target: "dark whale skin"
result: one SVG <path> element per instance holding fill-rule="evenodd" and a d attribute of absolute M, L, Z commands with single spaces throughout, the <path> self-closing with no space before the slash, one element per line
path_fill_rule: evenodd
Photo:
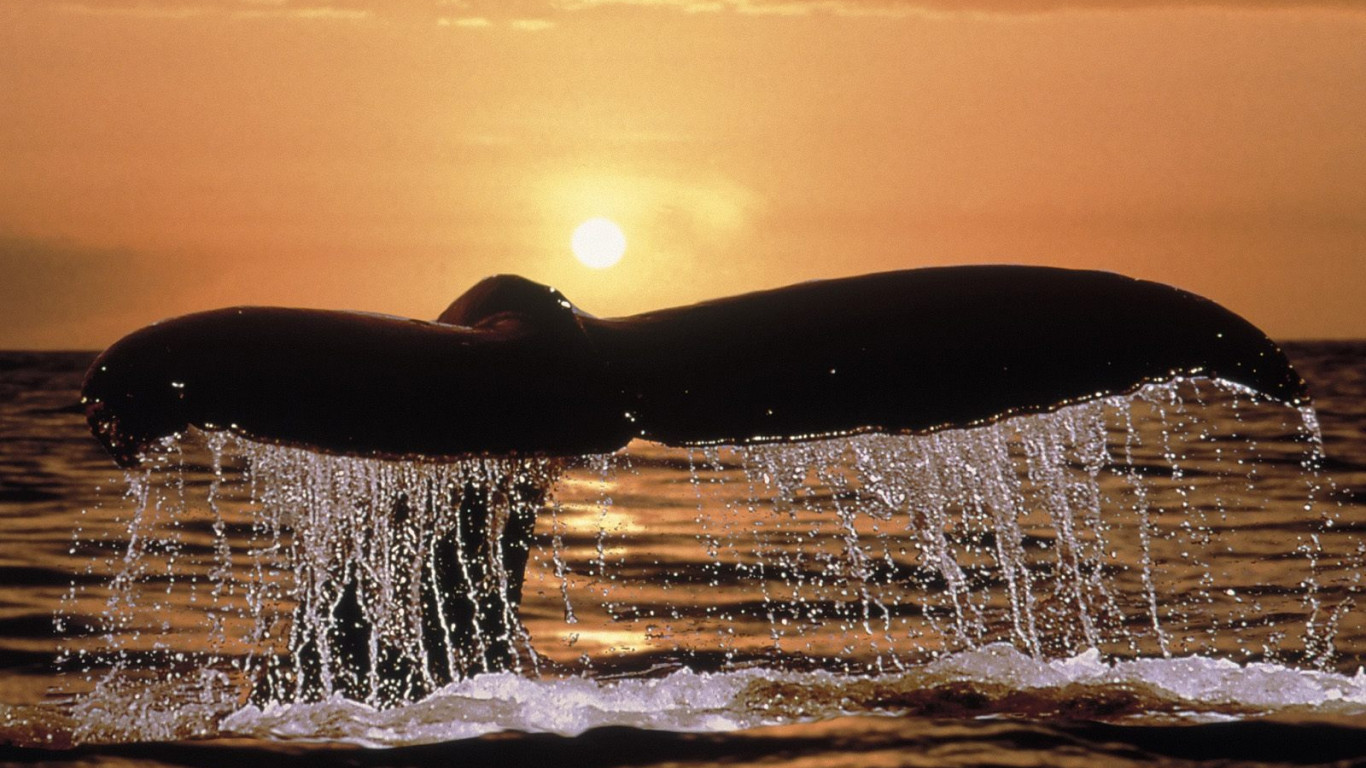
<path fill-rule="evenodd" d="M 495 314 L 470 327 L 363 313 L 264 307 L 234 307 L 187 315 L 148 326 L 118 341 L 93 362 L 82 391 L 90 428 L 120 464 L 133 467 L 147 445 L 188 428 L 225 429 L 259 440 L 349 455 L 422 458 L 482 454 L 572 454 L 610 452 L 628 440 L 619 394 L 606 381 L 604 364 L 586 349 L 585 336 L 528 320 L 525 314 Z"/>
<path fill-rule="evenodd" d="M 970 266 L 921 269 L 807 283 L 615 320 L 585 319 L 584 326 L 615 380 L 627 382 L 641 436 L 667 444 L 734 443 L 814 437 L 870 431 L 917 433 L 982 424 L 1015 414 L 1049 411 L 1070 403 L 1130 392 L 1146 383 L 1198 376 L 1234 381 L 1290 406 L 1308 403 L 1307 387 L 1280 348 L 1255 326 L 1212 301 L 1166 285 L 1106 272 L 1020 266 Z"/>
<path fill-rule="evenodd" d="M 978 424 L 1132 390 L 1147 383 L 1194 375 L 1229 380 L 1293 406 L 1308 403 L 1306 386 L 1277 345 L 1251 323 L 1209 300 L 1169 286 L 1105 272 L 1022 266 L 968 266 L 919 269 L 812 282 L 621 318 L 599 319 L 577 309 L 554 289 L 510 274 L 487 278 L 458 298 L 435 323 L 357 312 L 236 306 L 158 322 L 119 340 L 95 360 L 86 378 L 82 397 L 91 429 L 120 464 L 133 467 L 149 444 L 189 428 L 227 429 L 252 438 L 339 454 L 440 460 L 467 455 L 573 455 L 612 452 L 637 436 L 673 445 L 795 440 L 870 431 L 917 433 Z"/>

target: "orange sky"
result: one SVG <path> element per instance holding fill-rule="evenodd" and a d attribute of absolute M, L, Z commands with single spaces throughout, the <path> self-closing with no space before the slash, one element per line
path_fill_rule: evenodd
<path fill-rule="evenodd" d="M 590 313 L 621 314 L 808 279 L 937 264 L 1011 262 L 1109 269 L 1178 285 L 1218 300 L 1280 338 L 1366 337 L 1366 17 L 1349 2 L 1207 3 L 1196 9 L 1136 1 L 627 0 L 623 1 L 328 0 L 3 0 L 0 20 L 0 348 L 97 348 L 157 318 L 229 304 L 274 304 L 361 309 L 430 318 L 482 275 L 510 271 L 555 285 Z M 630 243 L 621 265 L 595 272 L 574 261 L 568 243 L 576 223 L 598 214 L 620 222 Z"/>

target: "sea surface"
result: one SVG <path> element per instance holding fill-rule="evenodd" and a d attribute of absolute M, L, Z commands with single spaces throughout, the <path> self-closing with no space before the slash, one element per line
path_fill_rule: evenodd
<path fill-rule="evenodd" d="M 375 518 L 320 522 L 307 515 L 318 488 L 347 486 L 382 507 L 389 477 L 428 482 L 435 472 L 474 471 L 314 457 L 234 439 L 196 434 L 164 449 L 153 472 L 124 475 L 90 436 L 75 401 L 92 354 L 0 352 L 0 763 L 57 765 L 454 764 L 873 766 L 952 765 L 1366 765 L 1366 392 L 1366 342 L 1294 342 L 1285 348 L 1314 394 L 1313 414 L 1261 400 L 1248 391 L 1196 378 L 976 429 L 918 437 L 856 436 L 806 444 L 681 450 L 636 442 L 621 454 L 538 468 L 558 477 L 537 521 L 520 615 L 524 628 L 514 670 L 464 679 L 406 702 L 255 695 L 263 669 L 286 664 L 300 574 L 324 579 L 337 553 L 308 554 L 319 530 L 336 524 L 340 542 L 381 535 Z M 402 614 L 402 594 L 375 597 Z"/>

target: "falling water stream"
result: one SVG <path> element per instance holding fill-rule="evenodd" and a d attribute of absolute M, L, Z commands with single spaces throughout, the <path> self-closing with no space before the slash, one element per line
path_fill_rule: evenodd
<path fill-rule="evenodd" d="M 1349 674 L 1361 660 L 1338 653 L 1334 637 L 1355 619 L 1363 552 L 1342 527 L 1319 467 L 1324 458 L 1313 411 L 1286 408 L 1226 381 L 1184 379 L 978 427 L 915 435 L 866 434 L 813 441 L 679 449 L 639 443 L 616 455 L 569 460 L 480 458 L 438 463 L 329 456 L 212 432 L 165 442 L 127 482 L 130 513 L 123 537 L 78 530 L 73 547 L 93 552 L 89 572 L 108 575 L 100 632 L 69 642 L 70 663 L 85 670 L 74 705 L 80 740 L 159 739 L 205 734 L 332 738 L 382 745 L 448 739 L 507 728 L 571 733 L 612 723 L 686 730 L 729 729 L 857 712 L 1077 713 L 1094 717 L 1193 712 L 1211 717 L 1336 701 L 1349 712 L 1366 711 L 1366 678 Z M 1290 495 L 1302 499 L 1291 515 L 1266 509 L 1265 498 Z M 88 600 L 93 579 L 72 586 L 70 602 Z"/>

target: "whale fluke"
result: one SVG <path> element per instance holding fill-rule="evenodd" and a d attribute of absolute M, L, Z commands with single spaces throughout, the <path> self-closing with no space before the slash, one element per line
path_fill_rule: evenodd
<path fill-rule="evenodd" d="M 370 313 L 236 306 L 157 322 L 120 340 L 96 359 L 84 383 L 83 400 L 92 429 L 119 464 L 134 465 L 147 445 L 188 428 L 227 429 L 255 439 L 350 455 L 440 458 L 484 454 L 559 456 L 611 452 L 637 436 L 673 445 L 792 440 L 868 431 L 919 432 L 974 425 L 1133 390 L 1146 383 L 1193 375 L 1232 381 L 1291 405 L 1308 402 L 1306 387 L 1281 350 L 1256 327 L 1214 302 L 1166 285 L 1104 272 L 1018 266 L 971 266 L 922 269 L 812 282 L 621 318 L 600 319 L 584 313 L 553 289 L 516 276 L 494 276 L 475 285 L 432 323 Z"/>
<path fill-rule="evenodd" d="M 514 275 L 487 278 L 458 298 L 434 323 L 366 313 L 258 307 L 220 309 L 167 320 L 132 333 L 98 356 L 84 381 L 83 400 L 92 430 L 120 464 L 134 467 L 148 446 L 189 429 L 228 430 L 251 439 L 333 454 L 442 460 L 484 455 L 537 458 L 612 452 L 637 437 L 674 445 L 800 440 L 861 432 L 919 433 L 975 425 L 1134 390 L 1148 383 L 1195 375 L 1230 381 L 1291 405 L 1307 403 L 1306 386 L 1280 349 L 1253 325 L 1211 301 L 1168 286 L 1101 272 L 1000 266 L 925 269 L 807 283 L 628 317 L 600 319 L 580 311 L 555 290 Z M 294 667 L 258 680 L 254 701 L 297 695 L 311 700 L 336 693 L 382 704 L 415 699 L 460 676 L 513 669 L 522 629 L 518 613 L 530 542 L 555 472 L 533 473 L 525 477 L 452 476 L 414 496 L 395 484 L 365 508 L 400 528 L 421 511 L 423 527 L 393 541 L 424 541 L 418 586 L 420 654 L 398 652 L 383 623 L 365 609 L 379 591 L 395 589 L 365 569 L 339 569 L 335 593 L 297 590 L 290 644 Z M 382 556 L 396 562 L 414 558 L 407 545 L 391 544 Z"/>
<path fill-rule="evenodd" d="M 1147 383 L 1198 376 L 1235 382 L 1292 406 L 1308 402 L 1307 386 L 1278 346 L 1252 324 L 1212 301 L 1166 285 L 1104 272 L 1018 266 L 973 266 L 921 269 L 802 284 L 616 320 L 584 320 L 588 335 L 606 360 L 612 380 L 626 383 L 642 437 L 673 445 L 788 440 L 862 432 L 922 433 L 987 423 L 1012 415 L 1053 410 L 1067 404 L 1132 391 Z"/>

